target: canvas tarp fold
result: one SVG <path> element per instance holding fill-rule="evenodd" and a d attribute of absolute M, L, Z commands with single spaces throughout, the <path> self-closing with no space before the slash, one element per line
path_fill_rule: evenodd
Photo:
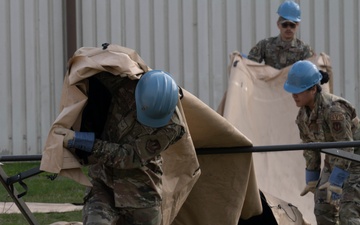
<path fill-rule="evenodd" d="M 215 193 L 213 189 L 200 190 L 206 197 L 217 198 L 219 205 L 213 206 L 217 209 L 224 211 L 229 199 L 233 198 L 232 192 L 241 193 L 237 201 L 232 200 L 232 205 L 239 205 L 231 211 L 237 210 L 236 214 L 240 214 L 243 204 L 248 203 L 247 214 L 251 215 L 261 212 L 261 203 L 256 201 L 257 195 L 250 190 L 257 190 L 256 181 L 253 173 L 251 160 L 238 161 L 229 155 L 227 160 L 217 159 L 215 155 L 207 157 L 211 160 L 198 160 L 195 149 L 201 147 L 218 147 L 251 146 L 252 142 L 229 122 L 189 92 L 183 89 L 183 98 L 179 102 L 178 106 L 185 120 L 184 124 L 188 131 L 181 140 L 162 153 L 164 159 L 163 194 L 163 225 L 171 224 L 175 217 L 185 218 L 177 213 L 188 198 L 190 192 L 194 190 L 194 185 L 199 183 L 199 187 L 206 187 L 212 184 L 233 182 L 230 190 L 225 188 Z M 79 48 L 68 62 L 68 68 L 64 81 L 61 99 L 60 112 L 50 129 L 43 153 L 40 170 L 58 174 L 72 179 L 84 185 L 91 185 L 87 176 L 81 172 L 81 165 L 71 153 L 62 147 L 63 137 L 54 134 L 53 129 L 59 126 L 76 130 L 80 130 L 82 114 L 88 100 L 88 85 L 87 78 L 104 71 L 114 75 L 127 77 L 131 79 L 139 79 L 141 75 L 150 69 L 135 51 L 118 45 L 109 45 L 106 49 L 87 47 Z M 222 176 L 222 180 L 215 180 L 210 176 L 199 179 L 201 173 L 211 174 L 215 167 L 218 178 Z M 223 167 L 218 164 L 226 164 L 228 159 L 232 161 L 238 165 L 230 171 Z M 247 175 L 246 179 L 240 178 L 238 170 Z M 199 225 L 199 223 L 191 222 L 186 225 L 194 224 Z M 219 196 L 227 196 L 222 200 Z M 197 197 L 197 192 L 191 195 Z M 238 154 L 236 158 L 242 158 Z M 230 180 L 226 176 L 230 174 Z M 215 215 L 209 215 L 212 219 Z M 190 222 L 193 218 L 187 218 Z M 226 222 L 221 224 L 231 224 Z M 212 207 L 207 205 L 203 207 Z"/>

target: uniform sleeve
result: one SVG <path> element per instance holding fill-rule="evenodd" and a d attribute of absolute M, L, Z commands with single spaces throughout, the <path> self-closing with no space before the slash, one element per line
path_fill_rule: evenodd
<path fill-rule="evenodd" d="M 263 45 L 264 41 L 263 39 L 262 41 L 258 42 L 250 51 L 247 57 L 249 59 L 256 62 L 261 63 L 264 59 L 264 49 Z"/>
<path fill-rule="evenodd" d="M 319 150 L 313 149 L 315 150 L 305 150 L 303 151 L 303 155 L 305 159 L 306 163 L 306 169 L 308 170 L 312 170 L 312 171 L 316 170 L 320 170 L 321 168 L 321 155 Z"/>
<path fill-rule="evenodd" d="M 346 110 L 344 106 L 343 108 L 340 104 L 336 104 L 331 108 L 327 119 L 330 132 L 335 142 L 342 141 L 353 141 L 353 137 L 351 128 L 352 124 L 352 120 L 350 115 Z M 347 170 L 350 165 L 351 161 L 341 158 L 337 157 L 335 160 L 335 166 L 336 166 L 342 169 Z M 354 152 L 354 148 L 352 147 L 348 147 L 350 148 L 342 148 L 342 150 L 352 153 Z"/>
<path fill-rule="evenodd" d="M 93 149 L 93 154 L 98 160 L 102 162 L 107 166 L 119 169 L 127 169 L 138 168 L 146 165 L 148 161 L 157 156 L 163 151 L 167 149 L 170 145 L 174 143 L 180 139 L 184 132 L 183 127 L 174 123 L 172 123 L 162 128 L 151 134 L 144 134 L 139 136 L 131 143 L 127 143 L 121 144 L 104 141 L 97 139 L 95 142 Z"/>
<path fill-rule="evenodd" d="M 313 150 L 305 150 L 304 149 L 303 154 L 306 164 L 306 169 L 309 170 L 320 170 L 321 168 L 321 155 L 319 150 L 315 149 Z M 313 141 L 311 139 L 306 132 L 306 130 L 303 126 L 305 125 L 302 123 L 300 124 L 298 120 L 296 122 L 298 126 L 300 135 L 300 137 L 303 143 L 309 143 Z"/>
<path fill-rule="evenodd" d="M 320 170 L 321 168 L 321 153 L 319 149 L 314 149 L 312 150 L 305 150 L 304 149 L 303 154 L 306 164 L 306 169 L 309 170 Z M 303 141 L 303 143 L 308 143 L 312 141 L 302 132 L 300 132 L 300 136 Z"/>

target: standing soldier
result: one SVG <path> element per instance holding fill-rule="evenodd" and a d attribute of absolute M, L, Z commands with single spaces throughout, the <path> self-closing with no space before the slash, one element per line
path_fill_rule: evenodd
<path fill-rule="evenodd" d="M 296 104 L 300 108 L 296 120 L 300 133 L 300 137 L 304 143 L 315 142 L 331 142 L 360 140 L 360 130 L 359 119 L 354 108 L 347 100 L 329 93 L 322 93 L 320 84 L 328 82 L 329 78 L 327 72 L 319 71 L 315 65 L 309 61 L 297 61 L 289 71 L 287 80 L 284 85 L 284 89 L 288 92 L 291 93 Z M 321 172 L 321 160 L 320 151 L 304 150 L 304 155 L 306 162 L 306 186 L 301 195 L 302 196 L 310 192 L 314 193 L 315 208 L 314 211 L 318 225 L 340 224 L 355 225 L 360 225 L 360 164 L 334 156 L 326 155 L 324 161 L 324 165 Z M 360 154 L 360 148 L 355 148 L 351 147 L 342 149 L 348 152 Z"/>
<path fill-rule="evenodd" d="M 281 33 L 277 36 L 264 39 L 258 42 L 250 51 L 247 58 L 253 61 L 260 63 L 264 60 L 266 65 L 269 65 L 277 69 L 281 69 L 290 65 L 291 65 L 297 61 L 305 59 L 313 56 L 313 52 L 310 46 L 306 44 L 302 41 L 296 38 L 296 32 L 299 26 L 301 19 L 301 13 L 299 5 L 293 1 L 284 1 L 279 7 L 277 12 L 279 16 L 277 22 L 277 26 Z"/>

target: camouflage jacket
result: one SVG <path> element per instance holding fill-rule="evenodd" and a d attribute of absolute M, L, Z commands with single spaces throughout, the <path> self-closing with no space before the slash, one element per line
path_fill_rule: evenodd
<path fill-rule="evenodd" d="M 138 80 L 132 80 L 118 76 L 114 76 L 110 74 L 100 73 L 95 76 L 106 88 L 112 95 L 107 117 L 101 137 L 96 139 L 93 149 L 93 156 L 97 158 L 98 162 L 89 167 L 89 175 L 92 179 L 105 184 L 114 192 L 115 207 L 122 207 L 143 208 L 150 207 L 161 204 L 161 196 L 162 158 L 160 153 L 165 150 L 172 144 L 179 140 L 184 133 L 184 127 L 180 125 L 180 118 L 181 114 L 176 111 L 168 125 L 158 128 L 153 128 L 145 126 L 138 122 L 136 118 L 135 89 Z"/>
<path fill-rule="evenodd" d="M 328 93 L 318 93 L 315 102 L 315 107 L 312 111 L 307 107 L 301 107 L 296 120 L 300 133 L 300 137 L 304 143 L 315 142 L 326 142 L 347 141 L 360 140 L 360 130 L 359 119 L 353 106 L 349 102 L 342 98 Z M 320 170 L 321 160 L 320 151 L 304 150 L 304 155 L 306 162 L 306 168 L 309 170 Z M 348 170 L 350 166 L 350 161 L 337 157 L 326 155 L 325 160 L 325 164 L 332 170 L 333 165 L 343 169 Z M 354 148 L 344 148 L 343 150 L 354 153 Z M 355 150 L 357 154 L 360 149 L 357 148 Z M 355 165 L 357 163 L 351 163 Z"/>
<path fill-rule="evenodd" d="M 302 41 L 296 38 L 291 41 L 285 42 L 287 41 L 282 41 L 280 36 L 272 37 L 259 41 L 250 51 L 247 57 L 249 59 L 260 63 L 264 60 L 266 65 L 269 65 L 277 69 L 281 69 L 290 65 L 291 65 L 297 61 L 306 59 L 313 56 L 313 52 L 310 46 L 306 44 Z"/>

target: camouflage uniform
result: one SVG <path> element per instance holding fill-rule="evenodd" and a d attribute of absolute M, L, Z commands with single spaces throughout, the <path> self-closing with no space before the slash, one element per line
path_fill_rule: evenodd
<path fill-rule="evenodd" d="M 159 154 L 181 138 L 184 133 L 184 128 L 180 124 L 180 113 L 175 112 L 169 124 L 160 128 L 152 128 L 143 125 L 136 120 L 135 88 L 138 81 L 102 73 L 94 76 L 110 91 L 112 97 L 103 131 L 100 138 L 95 140 L 92 155 L 99 161 L 88 168 L 93 187 L 87 190 L 83 212 L 83 218 L 84 224 L 136 224 L 157 225 L 161 223 L 162 167 L 162 158 Z"/>
<path fill-rule="evenodd" d="M 291 41 L 282 41 L 280 36 L 272 37 L 262 40 L 255 45 L 250 51 L 247 58 L 256 62 L 260 63 L 264 60 L 266 65 L 269 65 L 277 69 L 281 69 L 290 65 L 291 65 L 297 61 L 305 59 L 311 57 L 313 53 L 310 46 L 306 44 L 302 41 L 296 38 Z"/>
<path fill-rule="evenodd" d="M 327 224 L 346 224 L 351 225 L 360 223 L 360 164 L 347 160 L 329 155 L 325 155 L 324 166 L 314 195 L 315 207 L 314 211 L 318 225 Z M 326 142 L 347 141 L 360 140 L 360 129 L 359 120 L 354 109 L 348 101 L 334 95 L 327 93 L 318 93 L 315 102 L 315 107 L 312 111 L 307 107 L 300 108 L 296 121 L 300 132 L 300 136 L 304 143 L 313 142 Z M 326 190 L 319 190 L 318 187 L 327 182 L 334 166 L 338 167 L 349 172 L 350 176 L 345 182 L 343 188 L 343 193 L 339 205 L 335 206 L 326 202 Z M 321 158 L 320 151 L 304 150 L 304 155 L 306 162 L 306 169 L 316 171 L 321 169 Z M 360 154 L 360 148 L 344 148 L 345 151 Z"/>

